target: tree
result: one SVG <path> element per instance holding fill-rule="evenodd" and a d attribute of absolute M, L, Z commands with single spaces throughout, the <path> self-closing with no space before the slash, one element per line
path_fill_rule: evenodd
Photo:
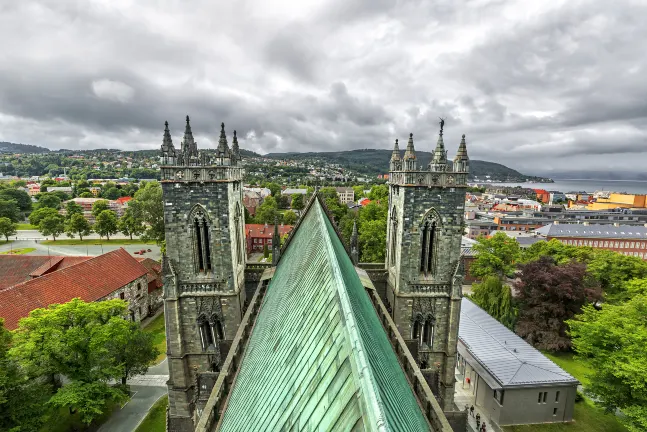
<path fill-rule="evenodd" d="M 360 185 L 361 186 L 353 186 L 354 193 L 354 197 L 355 201 L 356 201 L 365 196 L 365 192 L 364 194 L 365 187 Z"/>
<path fill-rule="evenodd" d="M 65 220 L 63 216 L 57 213 L 53 215 L 48 216 L 41 220 L 38 226 L 39 232 L 44 235 L 47 236 L 51 235 L 55 241 L 58 236 L 65 231 Z"/>
<path fill-rule="evenodd" d="M 43 207 L 45 208 L 40 208 L 32 212 L 29 217 L 29 221 L 31 225 L 38 226 L 42 220 L 49 216 L 54 216 L 59 215 L 58 211 L 55 209 L 47 207 Z"/>
<path fill-rule="evenodd" d="M 647 278 L 647 262 L 638 257 L 628 256 L 613 251 L 601 250 L 596 250 L 587 267 L 590 274 L 598 280 L 605 294 L 605 301 L 613 303 L 619 303 L 628 300 L 631 296 L 626 287 L 627 282 L 634 279 Z"/>
<path fill-rule="evenodd" d="M 387 185 L 381 184 L 383 185 L 374 185 L 371 189 L 368 195 L 368 198 L 373 201 L 377 201 L 388 200 L 389 191 Z"/>
<path fill-rule="evenodd" d="M 86 303 L 79 299 L 74 299 L 67 303 L 51 305 L 46 309 L 36 309 L 26 318 L 20 320 L 10 352 L 32 378 L 46 378 L 55 383 L 58 390 L 49 403 L 56 407 L 67 407 L 78 410 L 86 425 L 104 412 L 111 402 L 123 400 L 126 395 L 122 388 L 109 386 L 110 379 L 121 380 L 136 373 L 145 372 L 148 364 L 158 354 L 150 337 L 141 335 L 139 326 L 126 320 L 126 302 L 117 299 L 98 302 Z M 61 388 L 56 377 L 63 375 L 71 382 Z"/>
<path fill-rule="evenodd" d="M 601 299 L 602 295 L 598 283 L 586 271 L 586 265 L 575 261 L 565 264 L 557 265 L 551 257 L 545 256 L 537 260 L 521 266 L 521 274 L 514 284 L 519 311 L 516 327 L 516 332 L 530 343 L 538 348 L 556 351 L 570 349 L 571 341 L 567 333 L 566 321 L 581 313 L 583 306 Z"/>
<path fill-rule="evenodd" d="M 269 250 L 267 244 L 264 244 L 263 249 L 263 256 L 264 258 L 268 258 L 269 256 Z"/>
<path fill-rule="evenodd" d="M 483 237 L 479 238 L 477 243 L 473 245 L 473 249 L 477 252 L 476 257 L 470 267 L 470 273 L 475 276 L 481 278 L 492 275 L 502 279 L 506 276 L 511 276 L 515 269 L 516 263 L 519 259 L 521 255 L 520 247 L 516 239 L 507 236 L 506 234 L 499 232 L 489 239 Z"/>
<path fill-rule="evenodd" d="M 15 235 L 17 231 L 17 225 L 10 219 L 6 217 L 0 217 L 0 236 L 4 236 L 7 242 L 9 240 L 9 236 Z"/>
<path fill-rule="evenodd" d="M 68 220 L 65 225 L 65 231 L 69 237 L 73 238 L 76 233 L 79 236 L 80 240 L 83 240 L 83 236 L 89 235 L 92 231 L 90 223 L 88 222 L 82 214 L 74 213 Z"/>
<path fill-rule="evenodd" d="M 645 347 L 647 339 L 647 296 L 640 294 L 624 303 L 616 305 L 603 304 L 600 311 L 591 306 L 584 307 L 582 314 L 568 321 L 574 347 L 578 355 L 587 358 L 592 367 L 591 383 L 586 390 L 595 396 L 596 400 L 610 412 L 620 409 L 623 414 L 622 418 L 631 432 L 647 431 L 647 379 L 644 373 L 647 368 L 647 351 Z"/>
<path fill-rule="evenodd" d="M 267 196 L 264 200 L 262 204 L 257 208 L 256 213 L 255 220 L 259 223 L 264 224 L 262 223 L 274 224 L 275 219 L 279 218 L 279 222 L 283 219 L 277 209 L 277 202 L 275 198 L 271 196 Z"/>
<path fill-rule="evenodd" d="M 292 209 L 301 210 L 304 208 L 304 204 L 303 195 L 301 194 L 293 194 L 292 197 L 291 203 L 291 207 Z"/>
<path fill-rule="evenodd" d="M 109 200 L 115 200 L 121 196 L 120 190 L 116 187 L 113 186 L 102 191 L 101 196 L 103 198 L 105 198 Z"/>
<path fill-rule="evenodd" d="M 21 218 L 20 210 L 15 200 L 10 200 L 0 199 L 0 217 L 5 217 L 9 219 L 14 222 L 18 222 Z"/>
<path fill-rule="evenodd" d="M 119 219 L 118 223 L 118 227 L 119 231 L 133 239 L 133 235 L 139 236 L 146 230 L 141 219 L 137 218 L 135 212 L 131 208 L 127 208 L 123 216 Z"/>
<path fill-rule="evenodd" d="M 106 210 L 109 210 L 109 202 L 106 200 L 97 200 L 92 206 L 92 215 L 96 218 L 97 218 L 99 214 Z"/>
<path fill-rule="evenodd" d="M 66 217 L 68 220 L 73 216 L 71 215 L 78 214 L 83 215 L 83 209 L 80 205 L 73 201 L 68 201 L 66 204 Z"/>
<path fill-rule="evenodd" d="M 287 225 L 293 225 L 295 224 L 297 220 L 297 216 L 295 212 L 289 210 L 284 213 L 283 218 L 283 223 Z"/>
<path fill-rule="evenodd" d="M 284 209 L 286 209 L 290 207 L 291 199 L 290 201 L 290 196 L 281 194 L 277 200 L 279 208 Z"/>
<path fill-rule="evenodd" d="M 524 250 L 520 261 L 525 263 L 536 260 L 543 256 L 549 256 L 553 258 L 557 264 L 564 264 L 576 260 L 580 262 L 587 263 L 593 258 L 595 251 L 592 247 L 573 246 L 565 244 L 556 239 L 552 239 L 547 242 L 536 242 L 528 248 Z"/>
<path fill-rule="evenodd" d="M 96 221 L 94 225 L 94 229 L 101 237 L 105 236 L 109 240 L 111 235 L 118 232 L 118 222 L 116 214 L 110 210 L 104 210 L 96 217 Z"/>
<path fill-rule="evenodd" d="M 133 216 L 143 221 L 146 225 L 146 229 L 142 235 L 142 239 L 146 241 L 153 240 L 160 246 L 165 239 L 164 216 L 162 197 L 162 189 L 160 183 L 156 182 L 146 182 L 135 194 L 134 199 L 128 203 L 129 208 L 133 208 Z"/>
<path fill-rule="evenodd" d="M 93 194 L 92 193 L 88 191 L 84 191 L 79 194 L 79 197 L 84 198 L 92 198 L 93 196 Z"/>
<path fill-rule="evenodd" d="M 38 204 L 37 202 L 38 208 L 46 208 L 44 207 L 52 208 L 57 210 L 60 209 L 61 203 L 61 198 L 57 195 L 53 193 L 41 193 L 37 195 Z"/>
<path fill-rule="evenodd" d="M 386 251 L 386 220 L 372 220 L 362 224 L 359 234 L 359 245 L 361 253 L 361 258 L 362 262 L 384 262 Z"/>
<path fill-rule="evenodd" d="M 4 326 L 4 320 L 0 317 L 0 431 L 36 432 L 41 429 L 43 422 L 43 415 L 45 404 L 51 392 L 51 388 L 35 380 L 29 380 L 17 362 L 8 354 L 12 341 L 11 333 Z"/>
<path fill-rule="evenodd" d="M 271 192 L 271 196 L 276 198 L 280 197 L 282 189 L 280 185 L 278 183 L 272 182 L 266 185 L 266 186 Z"/>
<path fill-rule="evenodd" d="M 475 303 L 493 317 L 513 331 L 516 317 L 516 311 L 512 303 L 512 296 L 510 287 L 502 283 L 498 277 L 490 275 L 485 278 L 482 283 L 474 285 L 472 294 L 470 297 Z"/>
<path fill-rule="evenodd" d="M 32 202 L 30 197 L 28 193 L 23 190 L 12 188 L 5 188 L 0 185 L 0 200 L 11 200 L 15 201 L 18 207 L 20 212 L 29 212 L 32 207 Z"/>

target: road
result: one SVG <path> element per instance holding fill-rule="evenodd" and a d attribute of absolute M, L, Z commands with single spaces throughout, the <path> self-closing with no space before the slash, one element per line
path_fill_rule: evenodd
<path fill-rule="evenodd" d="M 133 394 L 129 402 L 111 416 L 108 421 L 99 428 L 98 432 L 130 432 L 135 430 L 148 413 L 154 403 L 167 393 L 166 381 L 168 380 L 168 364 L 166 359 L 159 364 L 150 368 L 146 374 L 129 380 L 128 383 Z"/>
<path fill-rule="evenodd" d="M 46 236 L 42 235 L 39 231 L 35 230 L 18 230 L 15 236 L 11 236 L 11 239 L 18 240 L 52 240 L 51 236 Z M 93 233 L 83 237 L 86 239 L 100 239 L 100 235 Z M 119 239 L 125 239 L 130 238 L 120 233 L 119 233 L 112 236 L 110 238 Z M 69 238 L 65 234 L 57 238 L 65 239 Z"/>
<path fill-rule="evenodd" d="M 143 249 L 151 249 L 151 251 L 140 256 L 151 258 L 155 260 L 161 259 L 161 252 L 159 246 L 155 245 L 144 245 L 140 244 L 130 245 L 56 245 L 58 244 L 43 245 L 40 241 L 34 240 L 16 240 L 11 243 L 0 245 L 0 252 L 6 252 L 13 249 L 26 248 L 34 248 L 35 250 L 26 255 L 49 255 L 72 256 L 96 256 L 122 247 L 127 251 L 132 254 Z"/>

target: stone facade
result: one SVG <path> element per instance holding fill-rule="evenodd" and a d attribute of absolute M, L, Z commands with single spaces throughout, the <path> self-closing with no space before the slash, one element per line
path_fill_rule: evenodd
<path fill-rule="evenodd" d="M 161 168 L 167 253 L 163 258 L 165 323 L 167 335 L 169 411 L 168 431 L 192 431 L 204 407 L 243 315 L 246 297 L 244 272 L 245 258 L 244 216 L 242 198 L 242 169 L 238 164 L 240 157 L 235 131 L 231 150 L 228 146 L 223 123 L 216 155 L 197 151 L 188 118 L 181 150 L 176 153 L 167 125 L 162 146 Z"/>
<path fill-rule="evenodd" d="M 141 320 L 149 315 L 149 306 L 150 302 L 148 288 L 147 275 L 143 275 L 113 292 L 109 295 L 98 300 L 99 301 L 115 299 L 120 299 L 128 301 L 128 311 L 130 319 L 136 322 L 140 322 Z"/>
<path fill-rule="evenodd" d="M 432 383 L 443 409 L 447 411 L 453 410 L 454 376 L 463 272 L 460 256 L 464 214 L 464 206 L 468 172 L 468 161 L 464 136 L 453 164 L 448 162 L 443 140 L 442 127 L 435 151 L 428 167 L 417 167 L 412 134 L 409 139 L 406 151 L 401 158 L 397 141 L 391 158 L 389 178 L 389 211 L 387 229 L 387 254 L 386 259 L 387 281 L 385 292 L 385 299 L 397 327 L 403 337 L 417 347 L 417 360 L 424 371 L 437 382 Z"/>

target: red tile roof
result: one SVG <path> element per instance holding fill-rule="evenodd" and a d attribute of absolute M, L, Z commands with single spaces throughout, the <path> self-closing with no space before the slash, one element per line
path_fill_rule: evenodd
<path fill-rule="evenodd" d="M 162 269 L 160 263 L 150 258 L 136 257 L 138 258 L 134 258 L 148 269 L 148 281 L 149 293 L 163 286 L 161 274 Z"/>
<path fill-rule="evenodd" d="M 7 288 L 30 279 L 30 274 L 49 262 L 50 257 L 46 256 L 9 255 L 0 255 L 0 290 Z"/>
<path fill-rule="evenodd" d="M 87 260 L 93 258 L 89 256 L 53 256 L 41 266 L 37 269 L 30 273 L 30 277 L 37 277 L 59 270 L 63 269 Z"/>
<path fill-rule="evenodd" d="M 274 231 L 274 225 L 256 224 L 246 224 L 245 229 L 246 237 L 251 238 L 272 238 Z M 279 235 L 282 236 L 291 232 L 294 226 L 291 225 L 280 225 L 279 228 Z"/>
<path fill-rule="evenodd" d="M 84 261 L 0 291 L 0 317 L 4 318 L 6 328 L 12 330 L 17 327 L 19 319 L 28 316 L 29 312 L 37 308 L 45 308 L 52 304 L 67 302 L 77 297 L 87 302 L 96 301 L 107 296 L 118 289 L 138 278 L 147 274 L 148 270 L 125 250 L 122 248 Z"/>

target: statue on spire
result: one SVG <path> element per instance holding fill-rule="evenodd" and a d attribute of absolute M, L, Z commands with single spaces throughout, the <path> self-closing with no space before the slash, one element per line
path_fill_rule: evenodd
<path fill-rule="evenodd" d="M 440 133 L 441 137 L 443 135 L 443 131 L 445 120 L 444 118 L 440 117 L 439 116 L 440 122 L 439 121 L 440 127 Z"/>

